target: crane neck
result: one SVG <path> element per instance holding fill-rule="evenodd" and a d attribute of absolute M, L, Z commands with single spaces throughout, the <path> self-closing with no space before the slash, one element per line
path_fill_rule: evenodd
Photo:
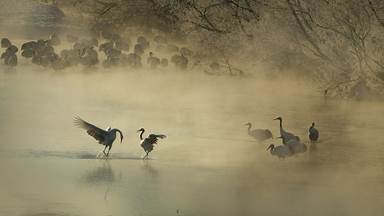
<path fill-rule="evenodd" d="M 146 130 L 142 130 L 140 134 L 140 140 L 143 140 L 143 135 L 145 131 Z"/>
<path fill-rule="evenodd" d="M 248 132 L 252 131 L 251 130 L 252 124 L 248 124 Z"/>
<path fill-rule="evenodd" d="M 123 136 L 122 132 L 118 129 L 115 128 L 109 131 L 112 132 L 116 134 L 117 131 L 120 135 L 120 139 L 122 143 L 123 137 Z"/>

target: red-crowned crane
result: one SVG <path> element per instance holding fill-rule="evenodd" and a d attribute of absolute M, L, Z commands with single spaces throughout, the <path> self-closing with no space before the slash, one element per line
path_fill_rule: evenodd
<path fill-rule="evenodd" d="M 104 130 L 83 120 L 79 117 L 75 117 L 74 122 L 75 125 L 81 128 L 86 130 L 89 135 L 96 139 L 99 143 L 100 144 L 105 146 L 103 152 L 106 157 L 110 156 L 109 155 L 109 153 L 112 147 L 112 145 L 116 138 L 117 131 L 120 135 L 120 141 L 122 142 L 123 138 L 123 134 L 122 133 L 119 129 L 113 128 L 114 129 L 109 128 L 106 130 Z M 108 146 L 108 152 L 106 153 L 105 151 Z"/>
<path fill-rule="evenodd" d="M 291 133 L 284 130 L 282 124 L 282 117 L 278 117 L 273 120 L 279 120 L 280 124 L 280 136 L 282 137 L 283 143 L 284 144 L 286 144 L 289 140 L 293 139 L 299 141 L 300 141 L 300 138 L 297 136 Z"/>
<path fill-rule="evenodd" d="M 271 155 L 278 156 L 276 157 L 283 158 L 288 157 L 293 155 L 293 153 L 290 148 L 286 145 L 282 145 L 276 146 L 273 144 L 272 144 L 266 149 L 270 151 Z"/>
<path fill-rule="evenodd" d="M 309 131 L 309 138 L 312 143 L 317 141 L 319 137 L 319 132 L 315 127 L 315 123 L 313 122 L 308 131 Z"/>
<path fill-rule="evenodd" d="M 166 138 L 166 135 L 158 134 L 160 135 L 152 134 L 151 134 L 146 138 L 144 140 L 143 135 L 145 131 L 145 129 L 144 128 L 140 128 L 137 132 L 141 132 L 140 134 L 140 138 L 141 142 L 140 144 L 142 148 L 143 148 L 146 153 L 146 154 L 143 158 L 143 160 L 148 158 L 149 153 L 153 150 L 155 143 L 156 145 L 159 138 L 162 139 Z"/>
<path fill-rule="evenodd" d="M 245 124 L 245 126 L 248 126 L 248 135 L 252 137 L 258 141 L 259 142 L 261 142 L 268 139 L 273 138 L 271 131 L 267 129 L 251 129 L 252 125 L 249 121 L 248 123 Z"/>

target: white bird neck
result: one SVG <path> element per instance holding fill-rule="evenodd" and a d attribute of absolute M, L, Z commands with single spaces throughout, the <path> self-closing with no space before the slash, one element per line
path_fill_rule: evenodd
<path fill-rule="evenodd" d="M 248 125 L 248 132 L 252 131 L 251 130 L 252 124 L 250 122 Z"/>
<path fill-rule="evenodd" d="M 283 128 L 282 123 L 282 119 L 279 119 L 280 128 L 282 129 Z"/>
<path fill-rule="evenodd" d="M 146 130 L 142 130 L 140 134 L 140 140 L 143 140 L 143 135 L 145 131 Z"/>

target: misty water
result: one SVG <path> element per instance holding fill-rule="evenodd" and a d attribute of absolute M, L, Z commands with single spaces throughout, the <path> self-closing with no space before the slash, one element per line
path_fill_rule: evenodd
<path fill-rule="evenodd" d="M 360 102 L 336 100 L 325 101 L 320 92 L 306 82 L 274 81 L 261 79 L 202 75 L 194 72 L 131 72 L 124 70 L 106 71 L 102 69 L 88 72 L 73 68 L 62 73 L 24 65 L 20 65 L 15 71 L 3 72 L 4 68 L 0 68 L 0 133 L 2 140 L 0 147 L 0 215 L 175 215 L 383 215 L 384 189 L 383 174 L 384 150 L 382 140 L 384 104 L 375 102 Z M 280 144 L 281 140 L 276 139 L 258 143 L 248 136 L 244 123 L 252 122 L 255 128 L 270 128 L 274 136 L 278 136 L 278 122 L 271 120 L 278 116 L 283 116 L 285 129 L 298 135 L 308 144 L 307 129 L 314 120 L 320 132 L 320 139 L 317 150 L 282 160 L 271 155 L 266 149 L 270 143 Z M 114 142 L 110 160 L 99 160 L 94 157 L 103 147 L 83 131 L 73 125 L 73 117 L 77 115 L 101 128 L 114 127 L 121 129 L 124 134 L 124 143 Z M 167 135 L 150 155 L 151 160 L 144 161 L 140 159 L 144 154 L 136 130 L 142 126 L 149 132 L 162 133 Z"/>

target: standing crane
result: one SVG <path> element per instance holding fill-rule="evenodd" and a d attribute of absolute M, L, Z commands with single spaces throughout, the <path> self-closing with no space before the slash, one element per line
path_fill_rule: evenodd
<path fill-rule="evenodd" d="M 79 117 L 75 117 L 74 122 L 75 125 L 81 128 L 86 130 L 89 135 L 96 139 L 99 143 L 100 144 L 105 146 L 104 150 L 103 151 L 104 155 L 108 158 L 113 143 L 116 138 L 116 134 L 117 132 L 120 134 L 120 138 L 121 144 L 123 139 L 123 135 L 120 130 L 115 128 L 111 129 L 110 127 L 106 130 L 99 128 L 98 127 L 83 120 Z M 108 146 L 108 152 L 105 152 L 105 151 Z"/>
<path fill-rule="evenodd" d="M 143 135 L 145 131 L 145 129 L 144 128 L 140 128 L 137 132 L 141 132 L 140 135 L 141 144 L 140 144 L 142 148 L 143 148 L 146 153 L 147 154 L 143 157 L 143 161 L 144 159 L 148 159 L 149 155 L 149 153 L 153 150 L 154 146 L 154 144 L 157 144 L 158 138 L 162 139 L 166 138 L 166 135 L 161 135 L 163 134 L 158 135 L 154 134 L 151 134 L 146 138 L 144 140 Z"/>
<path fill-rule="evenodd" d="M 251 129 L 252 125 L 249 121 L 248 123 L 245 124 L 245 126 L 248 126 L 248 135 L 254 138 L 259 142 L 261 142 L 268 139 L 273 138 L 271 131 L 267 129 Z"/>
<path fill-rule="evenodd" d="M 282 124 L 282 117 L 278 117 L 273 120 L 279 120 L 280 122 L 280 136 L 282 137 L 283 143 L 284 144 L 286 144 L 289 140 L 293 139 L 299 141 L 300 141 L 300 138 L 297 136 L 291 133 L 284 130 Z"/>
<path fill-rule="evenodd" d="M 308 131 L 309 131 L 309 138 L 312 143 L 317 141 L 319 137 L 319 132 L 315 127 L 315 123 L 313 122 Z"/>

